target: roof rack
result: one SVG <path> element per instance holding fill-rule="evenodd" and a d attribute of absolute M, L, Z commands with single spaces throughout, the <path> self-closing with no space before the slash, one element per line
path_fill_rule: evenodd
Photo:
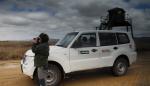
<path fill-rule="evenodd" d="M 132 19 L 127 16 L 129 15 L 126 15 L 126 13 L 124 9 L 120 8 L 114 8 L 109 10 L 108 11 L 108 15 L 105 17 L 101 17 L 101 22 L 99 26 L 95 28 L 98 30 L 112 30 L 114 26 L 115 27 L 120 27 L 121 26 L 126 27 L 126 31 L 129 32 L 130 30 L 132 37 L 134 37 L 133 32 L 132 23 Z"/>

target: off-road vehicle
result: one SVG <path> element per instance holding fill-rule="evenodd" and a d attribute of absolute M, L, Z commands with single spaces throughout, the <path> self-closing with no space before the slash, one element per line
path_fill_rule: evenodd
<path fill-rule="evenodd" d="M 88 70 L 106 67 L 110 67 L 111 68 L 114 75 L 118 76 L 125 75 L 127 72 L 129 66 L 136 61 L 137 54 L 136 51 L 134 41 L 130 33 L 117 31 L 94 30 L 92 31 L 85 31 L 73 32 L 69 33 L 61 40 L 54 46 L 50 46 L 50 54 L 48 58 L 49 64 L 47 79 L 47 83 L 51 86 L 57 86 L 60 82 L 65 76 L 67 74 L 78 71 Z M 32 78 L 36 77 L 36 67 L 34 67 L 34 53 L 30 50 L 28 50 L 21 61 L 21 66 L 23 73 L 31 77 Z"/>

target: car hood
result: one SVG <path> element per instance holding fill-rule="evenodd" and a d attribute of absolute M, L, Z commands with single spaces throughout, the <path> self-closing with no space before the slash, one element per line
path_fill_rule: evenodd
<path fill-rule="evenodd" d="M 30 49 L 26 51 L 25 54 L 27 56 L 35 56 L 35 55 L 32 51 L 31 49 Z"/>
<path fill-rule="evenodd" d="M 67 48 L 56 46 L 50 46 L 50 57 L 62 57 L 68 55 L 68 53 L 69 53 Z"/>

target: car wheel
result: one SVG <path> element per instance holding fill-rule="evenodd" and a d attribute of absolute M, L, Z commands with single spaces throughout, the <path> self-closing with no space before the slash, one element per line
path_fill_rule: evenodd
<path fill-rule="evenodd" d="M 62 75 L 61 70 L 58 68 L 59 67 L 53 64 L 49 64 L 48 67 L 48 71 L 46 79 L 46 82 L 47 86 L 59 86 L 60 83 L 62 79 Z"/>
<path fill-rule="evenodd" d="M 124 75 L 127 73 L 128 67 L 128 61 L 127 60 L 123 58 L 120 58 L 116 60 L 113 66 L 113 73 L 115 76 L 119 76 Z"/>

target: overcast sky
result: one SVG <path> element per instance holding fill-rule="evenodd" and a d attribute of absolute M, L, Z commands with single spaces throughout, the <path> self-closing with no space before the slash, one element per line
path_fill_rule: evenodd
<path fill-rule="evenodd" d="M 91 29 L 89 30 L 96 29 L 93 27 L 95 27 L 100 24 L 99 23 L 100 16 L 104 16 L 107 14 L 107 10 L 115 7 L 119 7 L 124 8 L 133 20 L 134 31 L 134 35 L 136 36 L 143 37 L 143 36 L 150 37 L 150 0 L 0 0 L 0 40 L 29 40 L 36 36 L 42 32 L 43 32 L 47 33 L 50 37 L 51 38 L 60 38 L 65 34 L 72 31 L 76 30 L 80 30 Z"/>

